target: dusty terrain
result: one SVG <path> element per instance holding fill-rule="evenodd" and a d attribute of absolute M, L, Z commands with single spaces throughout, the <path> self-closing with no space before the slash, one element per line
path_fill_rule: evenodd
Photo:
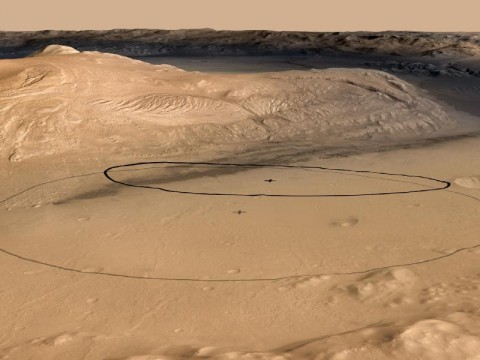
<path fill-rule="evenodd" d="M 231 359 L 480 359 L 480 221 L 480 115 L 476 102 L 480 92 L 477 54 L 462 50 L 454 70 L 451 57 L 417 61 L 430 46 L 410 46 L 416 53 L 403 49 L 402 60 L 390 64 L 386 58 L 351 58 L 265 58 L 272 71 L 238 71 L 249 59 L 223 60 L 221 72 L 215 71 L 215 59 L 164 61 L 155 57 L 150 63 L 106 53 L 52 45 L 28 58 L 0 60 L 0 204 L 1 312 L 0 359 L 78 359 L 141 360 L 194 358 Z M 417 36 L 419 44 L 453 41 L 438 34 Z M 184 63 L 204 67 L 203 72 L 183 70 L 175 66 Z"/>

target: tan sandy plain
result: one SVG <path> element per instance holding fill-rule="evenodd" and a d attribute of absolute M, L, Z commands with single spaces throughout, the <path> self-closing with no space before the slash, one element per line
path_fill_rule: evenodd
<path fill-rule="evenodd" d="M 98 53 L 78 53 L 70 48 L 54 47 L 33 58 L 0 61 L 2 161 L 1 258 L 1 359 L 118 359 L 141 360 L 168 359 L 479 359 L 480 349 L 480 248 L 479 137 L 472 136 L 443 141 L 424 140 L 455 133 L 466 126 L 461 114 L 439 104 L 428 93 L 396 77 L 378 71 L 338 69 L 240 75 L 187 72 L 168 66 L 155 66 L 117 56 Z M 447 190 L 382 196 L 302 198 L 202 196 L 123 186 L 109 182 L 101 171 L 112 165 L 152 161 L 199 161 L 303 165 L 423 176 L 453 182 Z M 111 171 L 112 178 L 129 183 L 192 192 L 222 192 L 278 194 L 343 194 L 408 191 L 438 187 L 439 183 L 427 179 L 327 170 L 272 167 L 233 170 L 229 167 L 201 166 L 192 167 L 158 164 Z M 371 146 L 411 142 L 421 145 L 375 152 Z"/>

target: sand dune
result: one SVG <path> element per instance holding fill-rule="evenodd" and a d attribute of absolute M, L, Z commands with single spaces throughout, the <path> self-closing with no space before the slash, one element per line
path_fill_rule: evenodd
<path fill-rule="evenodd" d="M 480 189 L 480 177 L 478 176 L 472 176 L 470 177 L 456 178 L 454 181 L 455 184 L 462 187 L 470 189 Z"/>

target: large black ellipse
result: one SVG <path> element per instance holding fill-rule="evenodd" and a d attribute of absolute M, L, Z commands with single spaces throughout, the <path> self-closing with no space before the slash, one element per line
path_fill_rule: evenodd
<path fill-rule="evenodd" d="M 117 184 L 132 187 L 159 190 L 166 192 L 193 195 L 216 196 L 260 197 L 279 197 L 302 198 L 337 197 L 351 197 L 374 196 L 396 195 L 444 190 L 450 187 L 451 183 L 447 181 L 419 175 L 414 175 L 394 173 L 380 172 L 365 170 L 359 170 L 332 168 L 317 166 L 289 165 L 249 164 L 203 162 L 158 161 L 142 162 L 119 165 L 112 166 L 104 170 L 104 174 L 107 179 Z M 189 165 L 222 166 L 226 166 L 242 168 L 252 167 L 261 168 L 282 168 L 305 169 L 314 169 L 330 171 L 345 172 L 367 174 L 383 175 L 417 179 L 428 180 L 439 184 L 440 186 L 422 189 L 386 192 L 358 193 L 348 194 L 270 194 L 260 193 L 247 194 L 235 193 L 205 192 L 184 191 L 146 185 L 138 185 L 116 180 L 110 176 L 110 172 L 115 169 L 121 169 L 144 165 L 151 165 L 153 164 L 180 165 Z"/>
<path fill-rule="evenodd" d="M 424 176 L 371 171 L 367 170 L 340 169 L 315 166 L 305 166 L 283 165 L 217 163 L 203 162 L 187 162 L 157 161 L 155 162 L 143 162 L 112 166 L 103 171 L 104 175 L 112 182 L 126 186 L 153 189 L 169 192 L 184 194 L 201 195 L 234 196 L 265 196 L 288 197 L 344 197 L 382 195 L 393 195 L 443 190 L 449 188 L 451 183 L 447 181 Z M 356 173 L 397 176 L 411 179 L 414 178 L 428 180 L 442 184 L 438 187 L 407 191 L 385 192 L 362 194 L 324 194 L 302 195 L 268 194 L 235 194 L 190 192 L 124 183 L 111 178 L 109 174 L 110 170 L 152 164 L 189 165 L 201 165 L 247 167 L 264 167 L 314 169 Z M 411 266 L 428 263 L 448 258 L 460 253 L 480 248 L 480 244 L 475 244 L 471 246 L 458 248 L 451 251 L 434 257 L 416 261 L 404 263 L 390 264 L 383 266 L 352 271 L 310 274 L 299 274 L 268 278 L 209 279 L 168 277 L 150 277 L 106 272 L 102 271 L 87 271 L 59 265 L 24 256 L 0 247 L 0 252 L 24 261 L 60 270 L 77 273 L 130 279 L 143 280 L 177 281 L 192 282 L 256 282 L 275 281 L 324 275 L 339 276 L 365 274 L 375 271 L 398 267 Z M 86 177 L 103 173 L 102 172 L 85 174 L 57 179 L 34 185 L 4 199 L 0 200 L 0 205 L 5 202 L 42 185 L 54 183 L 69 179 Z M 478 198 L 458 192 L 449 191 L 458 195 L 464 196 L 476 201 L 480 201 Z"/>

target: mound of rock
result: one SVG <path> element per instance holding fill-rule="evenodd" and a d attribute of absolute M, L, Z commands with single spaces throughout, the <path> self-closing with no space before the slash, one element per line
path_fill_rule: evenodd
<path fill-rule="evenodd" d="M 0 155 L 16 161 L 30 157 L 73 151 L 83 155 L 130 152 L 148 148 L 164 151 L 236 145 L 241 147 L 276 142 L 313 142 L 319 144 L 342 144 L 353 140 L 389 139 L 394 140 L 426 136 L 445 128 L 453 127 L 455 123 L 439 105 L 414 86 L 382 71 L 355 69 L 336 69 L 253 74 L 212 74 L 184 71 L 171 66 L 153 65 L 116 55 L 93 52 L 78 52 L 70 47 L 50 46 L 35 57 L 0 61 L 0 96 L 2 103 L 0 118 L 3 125 L 0 129 Z"/>

